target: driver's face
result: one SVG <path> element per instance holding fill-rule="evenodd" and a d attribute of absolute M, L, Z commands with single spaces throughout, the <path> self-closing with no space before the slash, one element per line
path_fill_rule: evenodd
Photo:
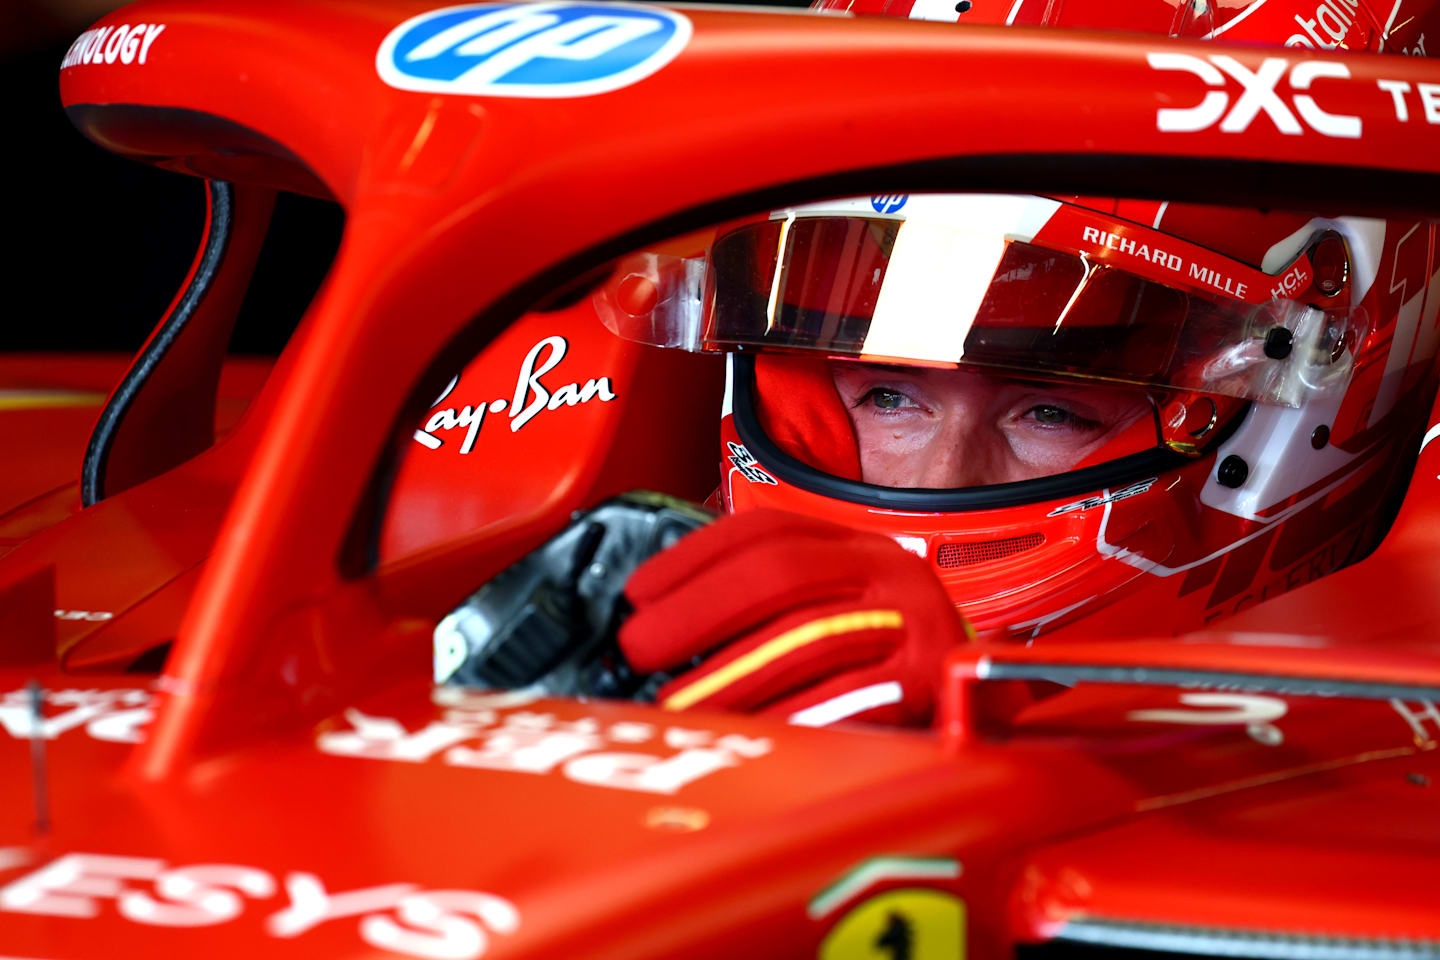
<path fill-rule="evenodd" d="M 955 488 L 1031 479 L 1067 471 L 1151 410 L 1150 402 L 1140 392 L 1094 385 L 1072 386 L 1013 379 L 968 371 L 882 365 L 837 360 L 831 364 L 835 386 L 849 414 L 858 441 L 862 481 L 892 487 Z"/>

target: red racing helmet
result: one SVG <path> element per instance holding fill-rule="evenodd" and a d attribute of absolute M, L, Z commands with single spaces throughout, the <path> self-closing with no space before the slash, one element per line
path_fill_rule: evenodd
<path fill-rule="evenodd" d="M 730 354 L 718 502 L 727 512 L 772 506 L 883 533 L 928 561 L 979 634 L 1029 639 L 1062 627 L 1117 633 L 1185 631 L 1322 576 L 1364 555 L 1379 541 L 1407 478 L 1437 378 L 1434 230 L 1429 223 L 1111 198 L 955 194 L 893 195 L 841 199 L 780 210 L 720 229 L 702 250 L 650 251 L 624 259 L 594 299 L 607 326 L 624 337 L 663 346 Z M 931 4 L 926 0 L 821 5 L 931 19 L 1131 28 L 1196 36 L 1279 29 L 1234 7 L 1188 3 L 1049 0 Z M 1356 15 L 1352 40 L 1361 49 L 1376 37 Z"/>

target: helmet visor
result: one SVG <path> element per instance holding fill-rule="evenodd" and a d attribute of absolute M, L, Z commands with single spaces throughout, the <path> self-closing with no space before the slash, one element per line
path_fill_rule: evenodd
<path fill-rule="evenodd" d="M 644 253 L 625 259 L 596 300 L 602 317 L 614 331 L 633 340 L 703 350 L 767 348 L 908 364 L 978 366 L 1047 377 L 1078 378 L 1203 392 L 1297 406 L 1308 392 L 1344 383 L 1350 371 L 1348 345 L 1359 340 L 1358 317 L 1283 298 L 1253 304 L 1143 276 L 1092 254 L 1056 248 L 966 223 L 881 217 L 790 215 L 736 228 L 717 238 L 704 258 L 677 258 Z M 1156 272 L 1176 269 L 1161 263 Z"/>

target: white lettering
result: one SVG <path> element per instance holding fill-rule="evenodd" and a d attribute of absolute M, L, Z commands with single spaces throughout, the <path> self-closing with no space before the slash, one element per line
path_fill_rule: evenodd
<path fill-rule="evenodd" d="M 1362 129 L 1362 120 L 1356 116 L 1332 114 L 1322 110 L 1308 94 L 1297 93 L 1293 97 L 1295 108 L 1310 127 L 1323 135 L 1340 138 L 1360 138 Z M 1319 78 L 1338 78 L 1349 79 L 1350 73 L 1346 64 L 1320 61 L 1301 61 L 1290 71 L 1289 82 L 1294 90 L 1308 90 L 1312 81 Z"/>
<path fill-rule="evenodd" d="M 1207 93 L 1198 105 L 1188 108 L 1160 108 L 1157 113 L 1157 126 L 1161 132 L 1192 132 L 1202 130 L 1210 126 L 1222 116 L 1228 103 L 1228 96 L 1224 91 L 1215 90 Z M 1224 76 L 1205 60 L 1184 54 L 1151 52 L 1147 54 L 1147 61 L 1153 69 L 1159 70 L 1188 72 L 1198 77 L 1209 87 L 1220 87 L 1224 85 Z"/>
<path fill-rule="evenodd" d="M 1413 710 L 1400 700 L 1392 697 L 1389 702 L 1401 717 L 1405 720 L 1412 730 L 1417 743 L 1434 741 L 1440 733 L 1440 712 L 1433 701 L 1425 700 L 1418 701 L 1422 706 L 1417 710 Z M 1435 724 L 1437 730 L 1433 733 L 1425 728 L 1427 721 Z"/>
<path fill-rule="evenodd" d="M 1300 24 L 1305 31 L 1314 41 L 1318 45 L 1326 49 L 1332 48 L 1334 44 L 1326 44 L 1315 31 L 1316 20 L 1305 20 L 1298 13 L 1294 17 L 1295 21 Z"/>
<path fill-rule="evenodd" d="M 103 62 L 103 49 L 106 38 L 114 27 L 103 27 L 92 36 L 92 41 L 83 60 L 86 64 L 92 64 Z"/>
<path fill-rule="evenodd" d="M 580 391 L 579 402 L 584 403 L 598 397 L 603 402 L 613 401 L 616 397 L 608 377 L 603 377 L 596 379 L 588 379 Z"/>
<path fill-rule="evenodd" d="M 424 762 L 442 751 L 476 735 L 479 728 L 467 725 L 433 722 L 417 733 L 411 734 L 398 722 L 390 718 L 369 716 L 351 708 L 343 714 L 354 730 L 321 734 L 316 741 L 320 751 L 338 755 L 395 760 L 414 763 Z"/>
<path fill-rule="evenodd" d="M 1184 54 L 1150 53 L 1146 58 L 1154 70 L 1178 70 L 1196 75 L 1209 87 L 1224 87 L 1227 76 L 1240 84 L 1242 91 L 1232 105 L 1227 91 L 1211 89 L 1197 106 L 1182 109 L 1162 108 L 1157 111 L 1157 129 L 1167 132 L 1193 132 L 1206 129 L 1219 120 L 1222 133 L 1243 133 L 1263 111 L 1280 132 L 1287 135 L 1301 135 L 1307 126 L 1321 135 L 1344 138 L 1359 138 L 1363 129 L 1361 117 L 1329 113 L 1307 92 L 1316 78 L 1351 78 L 1347 64 L 1306 60 L 1291 66 L 1284 58 L 1266 57 L 1255 72 L 1229 55 L 1212 54 L 1203 59 Z M 1293 111 L 1278 91 L 1280 80 L 1287 78 L 1287 68 Z M 1313 46 L 1296 34 L 1286 44 Z M 1309 30 L 1315 23 L 1296 17 Z M 1317 43 L 1328 48 L 1335 44 L 1326 44 L 1316 36 Z"/>
<path fill-rule="evenodd" d="M 164 861 L 156 859 L 74 853 L 64 855 L 0 889 L 0 910 L 22 913 L 92 919 L 100 913 L 97 898 L 116 899 L 124 891 L 122 879 L 153 879 L 163 870 Z"/>
<path fill-rule="evenodd" d="M 528 13 L 518 19 L 510 20 L 511 12 L 505 8 L 495 11 L 481 14 L 441 31 L 418 45 L 406 55 L 407 62 L 434 58 L 453 48 L 459 53 L 478 56 L 524 35 L 538 31 L 559 22 L 559 17 L 553 14 Z"/>
<path fill-rule="evenodd" d="M 13 738 L 27 739 L 38 735 L 47 740 L 52 740 L 67 731 L 88 723 L 100 716 L 108 710 L 109 705 L 103 702 L 95 702 L 78 706 L 56 716 L 40 718 L 37 724 L 33 709 L 29 705 L 9 702 L 0 706 L 0 723 Z"/>
<path fill-rule="evenodd" d="M 516 432 L 546 406 L 550 399 L 550 393 L 540 382 L 540 377 L 555 367 L 564 356 L 568 348 L 567 340 L 559 336 L 552 336 L 543 339 L 533 346 L 522 362 L 515 393 L 509 409 L 511 431 Z M 551 350 L 546 359 L 536 370 L 536 362 L 541 351 L 547 347 Z M 526 405 L 526 398 L 531 392 L 535 398 Z"/>
<path fill-rule="evenodd" d="M 120 60 L 122 64 L 131 64 L 136 57 L 146 25 L 138 23 L 129 33 L 125 40 L 120 52 Z"/>
<path fill-rule="evenodd" d="M 1267 723 L 1285 716 L 1289 707 L 1285 700 L 1273 696 L 1218 693 L 1186 693 L 1179 696 L 1181 703 L 1188 706 L 1213 709 L 1190 710 L 1174 709 L 1151 709 L 1130 711 L 1126 717 L 1131 721 L 1190 724 L 1236 724 Z"/>
<path fill-rule="evenodd" d="M 233 921 L 245 911 L 247 900 L 267 900 L 278 893 L 275 878 L 264 869 L 230 864 L 201 864 L 167 869 L 164 860 L 70 852 L 0 889 L 0 911 L 87 920 L 100 916 L 102 900 L 114 900 L 119 916 L 136 923 L 173 927 L 206 927 Z M 330 920 L 359 916 L 358 932 L 369 945 L 422 957 L 475 958 L 485 951 L 491 934 L 508 935 L 520 929 L 520 912 L 506 899 L 474 890 L 425 890 L 412 883 L 393 883 L 331 894 L 317 875 L 291 871 L 284 880 L 288 904 L 265 919 L 265 929 L 271 936 L 288 939 L 300 936 Z"/>
<path fill-rule="evenodd" d="M 1282 58 L 1265 58 L 1258 71 L 1253 72 L 1228 55 L 1211 55 L 1209 59 L 1241 84 L 1244 91 L 1219 126 L 1222 132 L 1243 132 L 1263 109 L 1282 134 L 1299 134 L 1303 132 L 1297 120 L 1276 94 L 1274 88 L 1286 71 L 1287 61 Z"/>
<path fill-rule="evenodd" d="M 1323 2 L 1317 9 L 1317 21 L 1333 41 L 1333 45 L 1337 46 L 1343 41 L 1351 22 Z"/>
<path fill-rule="evenodd" d="M 142 730 L 154 717 L 153 711 L 146 707 L 108 713 L 87 724 L 86 731 L 92 738 L 103 741 L 121 743 L 141 743 L 144 739 Z"/>
<path fill-rule="evenodd" d="M 104 51 L 104 63 L 113 65 L 120 54 L 120 50 L 127 38 L 130 28 L 128 24 L 116 28 L 109 38 Z"/>
<path fill-rule="evenodd" d="M 522 361 L 512 401 L 498 399 L 490 402 L 436 410 L 428 417 L 423 428 L 414 432 L 413 439 L 430 449 L 438 449 L 445 443 L 436 433 L 461 428 L 466 428 L 465 438 L 460 447 L 460 454 L 469 454 L 474 448 L 487 412 L 496 413 L 509 409 L 511 432 L 517 431 L 542 411 L 551 411 L 599 400 L 607 403 L 617 397 L 609 377 L 589 378 L 582 384 L 577 381 L 561 385 L 553 390 L 540 379 L 554 369 L 568 353 L 568 343 L 562 336 L 549 336 L 535 344 Z M 447 397 L 459 381 L 456 377 L 436 401 L 436 406 Z M 549 352 L 540 358 L 548 346 Z"/>
<path fill-rule="evenodd" d="M 413 894 L 403 898 L 394 911 L 405 927 L 382 915 L 365 917 L 360 924 L 360 936 L 375 948 L 442 960 L 461 960 L 481 956 L 488 947 L 488 939 L 484 928 L 466 918 L 474 917 L 499 934 L 515 933 L 519 926 L 519 913 L 508 900 L 489 894 L 459 890 L 442 890 Z"/>
<path fill-rule="evenodd" d="M 1409 118 L 1408 107 L 1404 96 L 1412 89 L 1407 81 L 1381 80 L 1376 81 L 1378 86 L 1391 94 L 1397 121 L 1407 122 Z"/>
<path fill-rule="evenodd" d="M 597 58 L 638 38 L 662 29 L 661 22 L 653 19 L 599 15 L 589 15 L 545 29 L 524 30 L 529 35 L 505 47 L 472 68 L 464 74 L 467 84 L 494 82 L 508 73 L 538 59 L 583 61 Z M 469 53 L 469 43 L 455 51 L 460 54 Z"/>
<path fill-rule="evenodd" d="M 117 27 L 109 26 L 84 31 L 71 45 L 61 63 L 62 69 L 84 64 L 99 65 L 112 65 L 118 62 L 124 65 L 135 63 L 144 64 L 151 44 L 165 28 L 164 24 L 124 24 Z"/>
<path fill-rule="evenodd" d="M 293 872 L 286 877 L 285 888 L 290 900 L 290 905 L 267 918 L 265 926 L 270 935 L 283 938 L 297 937 L 326 921 L 392 908 L 405 897 L 419 889 L 416 884 L 398 883 L 378 886 L 331 895 L 317 876 L 309 873 Z"/>
<path fill-rule="evenodd" d="M 143 39 L 138 58 L 138 63 L 142 65 L 146 63 L 149 50 L 151 46 L 161 33 L 167 26 L 163 24 L 152 24 L 146 26 L 146 32 Z"/>
<path fill-rule="evenodd" d="M 1417 83 L 1416 88 L 1421 100 L 1426 122 L 1430 124 L 1440 123 L 1440 84 Z"/>
<path fill-rule="evenodd" d="M 240 916 L 244 909 L 243 900 L 229 887 L 257 900 L 272 897 L 276 891 L 275 882 L 269 873 L 255 868 L 220 864 L 209 864 L 184 867 L 167 871 L 159 876 L 155 883 L 155 892 L 166 900 L 158 900 L 141 891 L 126 891 L 120 895 L 117 906 L 122 915 L 137 922 L 163 926 L 191 927 L 220 924 Z"/>

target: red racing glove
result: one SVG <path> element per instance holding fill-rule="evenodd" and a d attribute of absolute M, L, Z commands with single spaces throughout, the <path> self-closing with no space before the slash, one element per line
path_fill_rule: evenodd
<path fill-rule="evenodd" d="M 619 645 L 637 673 L 671 672 L 708 653 L 703 662 L 667 682 L 658 691 L 656 702 L 672 710 L 695 706 L 781 714 L 798 724 L 819 727 L 843 719 L 919 726 L 931 723 L 944 660 L 952 648 L 970 638 L 969 628 L 928 565 L 886 537 L 795 514 L 759 509 L 721 518 L 647 561 L 630 577 L 624 592 L 636 610 L 620 630 Z"/>

